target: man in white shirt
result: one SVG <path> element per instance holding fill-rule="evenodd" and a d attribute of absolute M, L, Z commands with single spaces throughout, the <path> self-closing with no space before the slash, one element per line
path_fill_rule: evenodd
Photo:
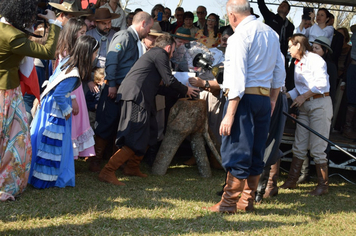
<path fill-rule="evenodd" d="M 227 13 L 233 30 L 240 33 L 229 36 L 225 57 L 225 66 L 223 87 L 228 89 L 228 100 L 225 105 L 223 119 L 220 126 L 220 133 L 222 137 L 221 155 L 223 165 L 228 172 L 223 195 L 221 201 L 207 210 L 216 212 L 236 213 L 237 209 L 245 211 L 252 211 L 255 194 L 260 175 L 264 167 L 263 159 L 269 127 L 270 120 L 280 88 L 284 83 L 285 78 L 284 59 L 280 49 L 278 35 L 268 26 L 258 21 L 250 12 L 250 6 L 248 0 L 229 0 L 227 4 Z M 237 199 L 241 192 L 241 198 Z"/>

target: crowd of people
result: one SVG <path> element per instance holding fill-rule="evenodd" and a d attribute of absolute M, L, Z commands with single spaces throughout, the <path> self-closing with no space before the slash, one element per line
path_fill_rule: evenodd
<path fill-rule="evenodd" d="M 173 17 L 170 9 L 160 4 L 155 5 L 150 13 L 138 9 L 126 14 L 118 0 L 99 1 L 87 9 L 82 9 L 72 1 L 48 2 L 53 10 L 46 9 L 36 22 L 37 7 L 43 7 L 33 0 L 1 1 L 0 2 L 0 29 L 7 33 L 1 35 L 0 58 L 0 201 L 13 200 L 25 190 L 27 182 L 36 188 L 75 186 L 74 158 L 85 158 L 90 171 L 99 173 L 98 180 L 116 185 L 126 185 L 117 179 L 115 172 L 122 165 L 124 175 L 147 177 L 139 168 L 143 159 L 152 167 L 164 134 L 170 109 L 180 97 L 206 99 L 210 130 L 220 148 L 222 166 L 226 171 L 226 182 L 223 188 L 221 201 L 207 210 L 219 212 L 253 211 L 255 202 L 278 194 L 277 182 L 281 155 L 279 148 L 286 118 L 281 113 L 291 107 L 296 118 L 328 138 L 332 127 L 333 108 L 337 86 L 347 85 L 347 109 L 343 134 L 346 138 L 356 139 L 353 122 L 356 111 L 354 88 L 356 60 L 356 48 L 349 45 L 350 37 L 347 28 L 333 29 L 333 15 L 325 7 L 309 13 L 309 23 L 305 17 L 297 28 L 286 18 L 292 6 L 286 1 L 281 1 L 276 14 L 270 11 L 263 0 L 257 1 L 264 23 L 258 20 L 247 0 L 228 0 L 226 7 L 230 25 L 221 27 L 219 16 L 208 12 L 205 6 L 198 6 L 196 12 L 198 20 L 194 22 L 194 13 L 177 6 Z M 297 124 L 290 173 L 282 188 L 297 188 L 308 162 L 308 150 L 316 165 L 318 184 L 311 194 L 318 196 L 328 193 L 327 143 Z M 219 73 L 198 67 L 193 60 L 198 51 L 209 64 L 219 69 Z M 190 86 L 181 83 L 173 74 L 173 70 L 179 72 L 193 72 L 197 75 L 189 78 Z M 34 84 L 31 76 L 24 76 L 20 72 L 27 61 L 37 73 Z M 356 32 L 350 39 L 356 45 Z M 105 156 L 109 156 L 108 163 L 103 167 Z M 193 157 L 189 164 L 196 162 Z"/>

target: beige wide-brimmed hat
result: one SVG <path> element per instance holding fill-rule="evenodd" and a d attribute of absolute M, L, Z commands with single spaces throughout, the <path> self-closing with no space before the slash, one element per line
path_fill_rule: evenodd
<path fill-rule="evenodd" d="M 159 22 L 154 22 L 154 23 L 151 29 L 150 30 L 149 35 L 156 36 L 160 36 L 165 34 L 162 30 L 159 24 Z"/>
<path fill-rule="evenodd" d="M 325 47 L 327 49 L 328 49 L 331 54 L 333 53 L 333 50 L 331 48 L 331 44 L 330 40 L 326 37 L 322 36 L 317 37 L 314 41 L 309 42 L 311 43 L 315 43 Z"/>
<path fill-rule="evenodd" d="M 120 14 L 112 13 L 111 14 L 108 8 L 99 8 L 95 10 L 95 16 L 94 14 L 95 21 L 103 21 L 108 20 L 115 19 L 120 17 Z"/>
<path fill-rule="evenodd" d="M 84 11 L 80 11 L 75 3 L 75 0 L 64 0 L 61 4 L 49 2 L 49 5 L 63 12 L 69 13 L 75 16 L 79 16 L 84 14 L 88 14 L 88 12 L 83 10 Z"/>

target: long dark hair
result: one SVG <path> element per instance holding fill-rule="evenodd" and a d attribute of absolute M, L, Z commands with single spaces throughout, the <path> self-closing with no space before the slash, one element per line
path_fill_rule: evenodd
<path fill-rule="evenodd" d="M 320 44 L 319 44 L 321 47 L 324 53 L 322 57 L 326 62 L 332 62 L 332 59 L 330 50 L 329 50 L 324 46 Z"/>
<path fill-rule="evenodd" d="M 214 16 L 216 21 L 216 25 L 214 27 L 214 37 L 217 37 L 217 35 L 219 31 L 219 16 L 216 14 L 212 13 L 208 15 L 207 20 L 210 16 Z M 206 23 L 203 30 L 203 34 L 208 37 L 209 37 L 209 32 L 207 28 L 207 23 Z"/>
<path fill-rule="evenodd" d="M 35 0 L 1 0 L 0 3 L 0 15 L 6 19 L 11 25 L 20 30 L 26 32 L 26 28 L 30 28 L 36 22 L 37 6 L 37 1 Z"/>
<path fill-rule="evenodd" d="M 67 62 L 63 65 L 62 64 L 61 70 L 63 70 L 67 67 L 66 73 L 67 73 L 71 72 L 73 68 L 77 67 L 79 71 L 80 76 L 83 81 L 85 81 L 89 80 L 91 76 L 92 64 L 92 58 L 95 51 L 99 49 L 99 44 L 97 40 L 90 36 L 85 35 L 78 38 L 73 48 L 69 53 L 69 58 Z"/>
<path fill-rule="evenodd" d="M 77 34 L 80 29 L 84 26 L 86 26 L 87 27 L 84 21 L 80 19 L 76 18 L 70 18 L 63 28 L 61 32 L 60 33 L 56 50 L 55 57 L 57 59 L 58 59 L 60 54 L 63 57 L 68 56 L 69 53 L 72 49 L 77 39 Z"/>

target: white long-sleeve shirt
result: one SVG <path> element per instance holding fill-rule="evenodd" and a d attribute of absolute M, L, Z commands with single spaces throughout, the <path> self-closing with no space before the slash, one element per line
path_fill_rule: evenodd
<path fill-rule="evenodd" d="M 233 99 L 237 97 L 242 98 L 246 87 L 253 87 L 278 88 L 284 86 L 286 75 L 284 65 L 284 57 L 280 50 L 280 45 L 278 36 L 273 29 L 261 22 L 257 21 L 255 16 L 251 15 L 247 17 L 236 27 L 235 32 L 228 40 L 228 44 L 225 55 L 224 70 L 224 77 L 223 88 L 229 88 L 228 99 Z"/>
<path fill-rule="evenodd" d="M 325 28 L 321 29 L 317 24 L 313 24 L 312 26 L 306 29 L 304 27 L 301 32 L 299 27 L 297 27 L 296 32 L 299 33 L 303 34 L 308 38 L 310 42 L 313 42 L 317 37 L 322 36 L 326 37 L 332 42 L 334 32 L 334 28 L 331 26 L 326 26 Z"/>
<path fill-rule="evenodd" d="M 329 76 L 327 72 L 327 67 L 326 63 L 323 58 L 316 54 L 311 52 L 307 51 L 300 61 L 297 62 L 295 66 L 294 78 L 295 84 L 295 88 L 288 92 L 293 100 L 298 96 L 305 93 L 310 90 L 314 93 L 319 94 L 323 94 L 329 91 L 330 87 L 329 82 Z"/>

